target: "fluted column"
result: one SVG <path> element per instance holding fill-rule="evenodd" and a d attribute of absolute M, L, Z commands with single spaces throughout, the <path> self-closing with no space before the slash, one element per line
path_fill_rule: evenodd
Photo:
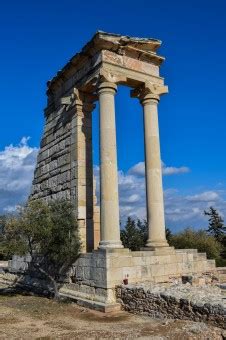
<path fill-rule="evenodd" d="M 118 186 L 117 163 L 116 137 L 115 118 L 115 107 L 114 98 L 117 88 L 117 87 L 114 83 L 106 82 L 102 82 L 98 88 L 100 115 L 100 207 L 101 239 L 99 244 L 99 248 L 123 248 L 122 244 L 120 240 L 119 211 Z"/>
<path fill-rule="evenodd" d="M 138 91 L 138 96 L 143 107 L 144 121 L 145 161 L 146 189 L 148 232 L 148 238 L 146 246 L 152 249 L 169 246 L 166 239 L 165 227 L 163 193 L 162 182 L 162 175 L 160 151 L 158 116 L 158 109 L 159 95 L 167 92 L 167 87 L 163 86 L 155 86 L 151 84 L 148 86 L 147 84 Z"/>

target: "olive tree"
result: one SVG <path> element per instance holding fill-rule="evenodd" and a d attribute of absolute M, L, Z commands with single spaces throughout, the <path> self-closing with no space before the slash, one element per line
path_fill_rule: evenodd
<path fill-rule="evenodd" d="M 67 200 L 57 200 L 53 201 L 48 204 L 42 200 L 34 200 L 28 202 L 26 206 L 20 207 L 17 215 L 12 216 L 7 219 L 4 232 L 3 246 L 9 254 L 23 255 L 28 254 L 31 256 L 31 261 L 30 266 L 44 275 L 52 283 L 55 297 L 58 298 L 59 294 L 58 289 L 59 285 L 58 280 L 61 275 L 64 274 L 79 254 L 80 246 L 80 241 L 78 233 L 76 220 L 73 211 L 72 205 Z"/>

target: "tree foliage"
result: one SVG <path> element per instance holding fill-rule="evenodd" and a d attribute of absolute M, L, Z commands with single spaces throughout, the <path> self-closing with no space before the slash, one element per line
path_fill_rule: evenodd
<path fill-rule="evenodd" d="M 147 239 L 148 234 L 147 229 L 147 223 L 144 221 L 138 220 L 136 221 L 130 217 L 128 217 L 127 220 L 126 224 L 123 230 L 121 230 L 121 240 L 123 244 L 124 247 L 127 248 L 131 249 L 133 251 L 140 250 L 141 247 L 144 247 Z"/>
<path fill-rule="evenodd" d="M 169 244 L 177 249 L 198 249 L 199 252 L 206 252 L 208 258 L 215 259 L 219 259 L 222 252 L 222 246 L 220 242 L 213 236 L 209 234 L 204 230 L 200 230 L 196 231 L 191 228 L 187 228 L 183 231 L 176 234 L 173 234 L 169 228 L 166 228 L 166 237 Z M 128 217 L 125 227 L 121 231 L 121 239 L 124 247 L 131 249 L 133 251 L 140 250 L 140 248 L 145 247 L 148 236 L 148 226 L 146 221 L 135 220 L 130 217 Z"/>
<path fill-rule="evenodd" d="M 55 200 L 48 204 L 41 200 L 30 201 L 25 207 L 20 208 L 18 215 L 9 217 L 6 222 L 4 234 L 3 246 L 9 254 L 25 255 L 29 253 L 32 259 L 31 264 L 34 268 L 46 276 L 52 282 L 56 297 L 58 295 L 58 288 L 57 281 L 59 276 L 63 274 L 78 255 L 80 248 L 80 242 L 78 234 L 76 221 L 71 204 L 67 201 L 63 200 Z"/>
<path fill-rule="evenodd" d="M 6 260 L 8 259 L 7 254 L 6 250 L 5 252 L 5 247 L 3 246 L 4 242 L 4 234 L 6 221 L 6 217 L 5 215 L 1 215 L 0 218 L 0 260 Z"/>
<path fill-rule="evenodd" d="M 206 252 L 208 258 L 212 259 L 216 259 L 220 257 L 220 254 L 222 249 L 221 245 L 213 236 L 207 235 L 205 230 L 200 230 L 196 231 L 190 228 L 187 228 L 183 231 L 173 235 L 170 239 L 170 245 L 175 247 L 177 249 L 198 249 L 199 252 Z"/>
<path fill-rule="evenodd" d="M 148 237 L 148 225 L 146 220 L 141 221 L 140 219 L 136 220 L 135 220 L 130 217 L 128 217 L 124 229 L 121 230 L 121 240 L 125 248 L 129 248 L 130 250 L 134 251 L 141 250 L 139 249 L 145 247 Z M 169 228 L 166 228 L 166 238 L 169 239 L 171 238 L 172 234 Z"/>
<path fill-rule="evenodd" d="M 222 242 L 226 235 L 226 226 L 224 226 L 224 221 L 216 209 L 211 206 L 208 211 L 204 211 L 204 215 L 210 216 L 209 217 L 208 222 L 209 220 L 209 225 L 207 231 L 207 233 L 213 236 L 218 242 Z"/>

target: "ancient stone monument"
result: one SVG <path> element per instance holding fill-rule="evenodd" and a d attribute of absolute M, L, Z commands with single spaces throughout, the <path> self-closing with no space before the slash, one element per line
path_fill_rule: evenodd
<path fill-rule="evenodd" d="M 165 233 L 164 210 L 158 120 L 158 104 L 161 95 L 168 92 L 163 79 L 159 74 L 159 68 L 164 58 L 155 53 L 161 44 L 160 40 L 134 38 L 101 32 L 97 32 L 79 53 L 75 55 L 53 79 L 48 82 L 48 103 L 45 113 L 45 127 L 34 177 L 31 197 L 49 200 L 57 198 L 68 198 L 73 203 L 75 210 L 83 245 L 83 253 L 72 268 L 69 281 L 62 286 L 60 294 L 73 297 L 83 303 L 94 305 L 105 310 L 115 305 L 115 286 L 120 283 L 127 276 L 130 282 L 160 282 L 169 280 L 170 276 L 209 271 L 215 268 L 215 261 L 207 260 L 205 254 L 200 254 L 195 250 L 175 250 L 167 244 Z M 146 247 L 140 251 L 133 252 L 123 248 L 120 238 L 116 139 L 114 98 L 119 84 L 131 87 L 131 96 L 140 100 L 144 115 L 145 155 L 147 210 L 149 235 Z M 100 101 L 100 219 L 94 191 L 92 155 L 92 111 L 96 100 Z"/>

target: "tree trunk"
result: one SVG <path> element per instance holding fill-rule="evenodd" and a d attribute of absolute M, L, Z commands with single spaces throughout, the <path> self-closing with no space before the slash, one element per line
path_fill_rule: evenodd
<path fill-rule="evenodd" d="M 57 300 L 60 298 L 59 289 L 58 290 L 58 285 L 54 277 L 52 276 L 42 268 L 41 269 L 40 265 L 34 264 L 34 265 L 37 269 L 38 271 L 39 269 L 40 273 L 44 274 L 51 282 L 53 287 L 54 293 L 54 299 Z"/>

